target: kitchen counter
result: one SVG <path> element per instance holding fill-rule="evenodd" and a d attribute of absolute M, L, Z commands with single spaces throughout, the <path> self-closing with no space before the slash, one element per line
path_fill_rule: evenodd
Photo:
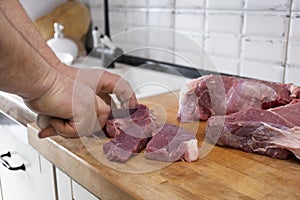
<path fill-rule="evenodd" d="M 13 118 L 25 126 L 29 123 L 30 123 L 34 122 L 37 115 L 37 114 L 32 111 L 24 104 L 23 100 L 19 96 L 4 92 L 1 92 L 0 90 L 0 110 Z"/>
<path fill-rule="evenodd" d="M 29 125 L 29 143 L 40 153 L 51 162 L 101 199 L 170 199 L 281 199 L 300 199 L 300 163 L 297 159 L 279 160 L 255 154 L 247 153 L 237 150 L 215 146 L 207 156 L 192 163 L 181 162 L 169 163 L 163 163 L 144 159 L 143 152 L 133 157 L 125 164 L 107 161 L 102 151 L 102 144 L 109 139 L 99 135 L 77 139 L 65 139 L 59 136 L 38 140 L 36 127 L 34 123 Z M 205 122 L 183 123 L 179 124 L 176 118 L 178 103 L 177 93 L 168 93 L 139 100 L 150 107 L 158 117 L 160 123 L 166 122 L 179 125 L 188 130 L 196 132 L 200 147 L 204 137 Z"/>

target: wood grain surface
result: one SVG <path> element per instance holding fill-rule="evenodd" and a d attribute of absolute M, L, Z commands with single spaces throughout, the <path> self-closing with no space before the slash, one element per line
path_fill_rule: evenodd
<path fill-rule="evenodd" d="M 45 139 L 38 139 L 36 126 L 33 124 L 29 126 L 29 143 L 55 165 L 66 173 L 101 199 L 159 199 L 163 200 L 176 199 L 261 199 L 300 199 L 300 163 L 297 159 L 283 160 L 278 160 L 255 154 L 246 153 L 238 150 L 214 146 L 208 155 L 192 163 L 181 162 L 169 163 L 164 163 L 145 159 L 143 153 L 137 154 L 124 164 L 107 161 L 102 151 L 102 145 L 107 139 L 99 134 L 93 137 L 77 139 L 65 139 L 59 136 Z M 205 122 L 179 123 L 176 119 L 178 100 L 176 92 L 143 99 L 140 102 L 150 107 L 156 115 L 159 123 L 169 123 L 176 124 L 196 134 L 201 147 L 205 134 Z"/>

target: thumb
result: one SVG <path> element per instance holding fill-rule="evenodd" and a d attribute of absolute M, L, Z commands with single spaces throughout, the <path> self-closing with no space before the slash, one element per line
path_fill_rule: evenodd
<path fill-rule="evenodd" d="M 43 138 L 44 138 L 57 135 L 57 133 L 55 129 L 51 126 L 46 127 L 48 128 L 43 129 L 38 133 L 38 137 L 42 139 Z"/>
<path fill-rule="evenodd" d="M 100 97 L 96 96 L 96 104 L 95 102 L 96 110 L 97 120 L 101 128 L 103 128 L 105 125 L 108 119 L 109 114 L 111 109 L 110 106 L 107 105 Z"/>

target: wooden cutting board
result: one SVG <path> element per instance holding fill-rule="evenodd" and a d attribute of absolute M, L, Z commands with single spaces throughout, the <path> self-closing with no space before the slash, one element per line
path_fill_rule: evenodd
<path fill-rule="evenodd" d="M 147 161 L 141 153 L 131 159 L 125 164 L 121 164 L 107 161 L 102 153 L 101 145 L 106 139 L 101 137 L 76 139 L 65 139 L 59 136 L 41 140 L 37 138 L 37 130 L 34 124 L 29 127 L 29 143 L 54 164 L 97 196 L 102 199 L 160 199 L 164 200 L 175 199 L 276 199 L 300 199 L 300 163 L 297 159 L 283 160 L 278 160 L 255 154 L 246 153 L 238 150 L 215 146 L 209 154 L 204 158 L 192 163 L 179 162 L 163 165 L 159 162 L 153 161 Z M 140 101 L 152 108 L 157 116 L 159 122 L 166 122 L 179 125 L 191 131 L 198 129 L 196 133 L 200 146 L 204 137 L 205 122 L 200 122 L 180 124 L 176 119 L 178 104 L 178 99 L 176 93 L 170 93 L 144 99 Z"/>

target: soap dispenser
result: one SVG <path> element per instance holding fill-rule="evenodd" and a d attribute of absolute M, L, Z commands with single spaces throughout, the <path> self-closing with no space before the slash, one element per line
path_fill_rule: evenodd
<path fill-rule="evenodd" d="M 64 37 L 63 31 L 64 27 L 62 24 L 56 22 L 55 24 L 54 22 L 54 37 L 48 40 L 47 42 L 48 46 L 52 49 L 58 58 L 63 62 L 67 64 L 71 64 L 74 59 L 78 56 L 78 48 L 75 42 L 70 39 Z"/>

